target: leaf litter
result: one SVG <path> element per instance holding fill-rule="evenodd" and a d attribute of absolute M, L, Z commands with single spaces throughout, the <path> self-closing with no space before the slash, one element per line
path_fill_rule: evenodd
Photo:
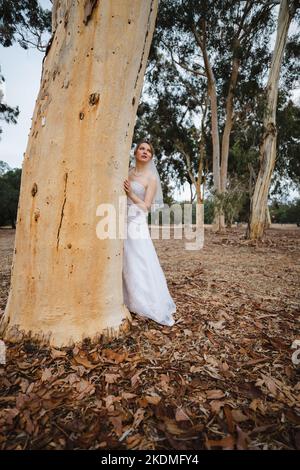
<path fill-rule="evenodd" d="M 0 449 L 174 449 L 178 450 L 213 449 L 300 449 L 300 375 L 298 350 L 300 342 L 299 315 L 300 229 L 283 230 L 271 228 L 261 242 L 244 241 L 242 229 L 229 229 L 224 235 L 205 230 L 205 247 L 200 251 L 184 251 L 184 240 L 153 240 L 177 308 L 175 325 L 171 329 L 134 315 L 130 330 L 124 337 L 108 341 L 103 338 L 97 345 L 86 340 L 82 344 L 60 349 L 42 346 L 29 338 L 20 343 L 5 343 L 6 364 L 0 364 Z M 0 314 L 4 312 L 10 281 L 10 265 L 13 247 L 13 231 L 0 230 L 0 254 L 2 266 L 0 273 Z"/>

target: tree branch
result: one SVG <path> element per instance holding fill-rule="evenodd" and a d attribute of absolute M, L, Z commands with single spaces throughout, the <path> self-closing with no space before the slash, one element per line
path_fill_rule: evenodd
<path fill-rule="evenodd" d="M 174 57 L 173 52 L 169 45 L 167 45 L 162 39 L 161 42 L 164 46 L 169 52 L 171 56 L 172 62 L 178 65 L 184 69 L 185 70 L 198 76 L 206 76 L 204 72 L 200 72 L 196 70 L 191 69 L 186 65 L 181 62 L 178 62 Z"/>
<path fill-rule="evenodd" d="M 183 154 L 186 160 L 187 164 L 188 173 L 191 180 L 194 185 L 196 186 L 196 182 L 194 176 L 192 172 L 190 156 L 187 152 L 186 153 L 182 146 L 178 140 L 176 140 L 175 145 L 179 152 Z"/>

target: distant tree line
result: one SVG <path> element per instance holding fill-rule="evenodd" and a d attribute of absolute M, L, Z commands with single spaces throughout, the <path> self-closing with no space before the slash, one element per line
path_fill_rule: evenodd
<path fill-rule="evenodd" d="M 21 176 L 21 169 L 19 168 L 11 169 L 7 163 L 0 161 L 0 226 L 11 226 L 12 228 L 16 228 L 16 224 L 18 203 L 20 190 Z"/>
<path fill-rule="evenodd" d="M 17 212 L 19 196 L 22 170 L 19 168 L 11 169 L 6 162 L 0 161 L 0 226 L 9 226 L 16 229 Z M 296 198 L 290 202 L 281 202 L 275 198 L 269 205 L 270 214 L 272 223 L 279 223 L 283 224 L 287 223 L 300 225 L 300 198 Z M 247 200 L 242 193 L 235 192 L 228 195 L 224 205 L 228 226 L 237 222 L 247 222 L 249 209 Z M 210 196 L 204 201 L 204 224 L 211 224 L 213 221 L 215 200 Z M 194 201 L 192 213 L 192 223 L 196 224 L 196 204 Z M 173 198 L 169 198 L 166 202 L 170 205 L 177 203 Z M 171 211 L 170 218 L 170 222 L 173 223 L 173 214 Z M 179 203 L 183 206 L 184 202 Z"/>

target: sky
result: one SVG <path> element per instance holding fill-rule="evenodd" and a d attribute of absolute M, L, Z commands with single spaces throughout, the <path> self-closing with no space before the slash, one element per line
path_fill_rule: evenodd
<path fill-rule="evenodd" d="M 34 49 L 26 50 L 17 45 L 7 48 L 0 46 L 1 73 L 5 76 L 4 91 L 5 97 L 4 101 L 11 106 L 19 106 L 20 112 L 17 125 L 7 124 L 1 120 L 2 131 L 0 145 L 0 159 L 8 163 L 10 167 L 21 167 L 24 153 L 26 148 L 28 136 L 31 125 L 31 119 L 33 112 L 36 98 L 38 94 L 43 54 Z"/>
<path fill-rule="evenodd" d="M 3 131 L 0 137 L 0 160 L 7 162 L 11 168 L 22 167 L 23 156 L 25 152 L 35 103 L 38 94 L 42 67 L 43 53 L 38 51 L 34 47 L 24 51 L 16 42 L 13 46 L 6 48 L 0 45 L 0 65 L 1 69 L 0 73 L 5 77 L 5 84 L 1 86 L 4 93 L 4 101 L 12 107 L 19 106 L 20 111 L 17 124 L 7 124 L 1 121 L 0 125 Z M 43 8 L 52 9 L 52 4 L 50 0 L 40 0 L 39 3 Z"/>
<path fill-rule="evenodd" d="M 4 93 L 4 101 L 11 106 L 19 106 L 20 112 L 17 125 L 7 124 L 1 120 L 0 124 L 3 131 L 0 138 L 0 159 L 8 163 L 11 168 L 21 167 L 27 144 L 35 102 L 38 94 L 42 67 L 43 53 L 32 48 L 27 50 L 22 49 L 17 43 L 11 47 L 7 48 L 0 46 L 0 61 L 1 73 L 5 78 L 4 87 L 2 84 L 2 89 Z M 181 199 L 190 198 L 189 184 L 186 184 L 182 191 L 176 191 L 176 196 Z M 41 0 L 40 3 L 43 7 L 51 9 L 51 2 L 48 0 Z M 294 96 L 299 96 L 299 91 Z"/>

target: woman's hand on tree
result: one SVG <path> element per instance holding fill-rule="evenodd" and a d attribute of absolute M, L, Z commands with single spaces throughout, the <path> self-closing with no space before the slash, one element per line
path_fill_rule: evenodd
<path fill-rule="evenodd" d="M 129 197 L 132 192 L 132 190 L 130 182 L 128 179 L 125 179 L 124 182 L 124 189 L 127 195 L 128 195 Z"/>

